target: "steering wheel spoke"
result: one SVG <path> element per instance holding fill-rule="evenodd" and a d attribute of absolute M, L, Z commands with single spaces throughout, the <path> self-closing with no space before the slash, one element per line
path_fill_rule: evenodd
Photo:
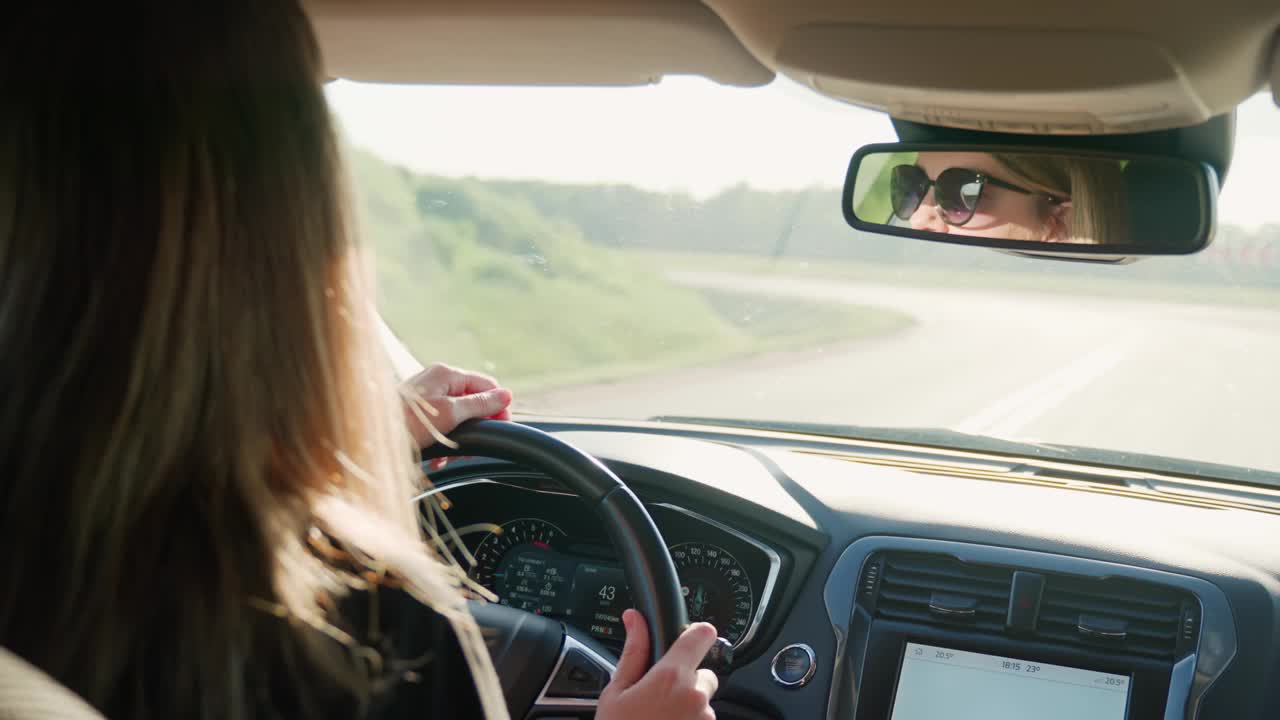
<path fill-rule="evenodd" d="M 555 478 L 599 516 L 621 560 L 635 606 L 648 623 L 651 641 L 650 663 L 656 663 L 688 624 L 685 604 L 680 591 L 677 573 L 666 545 L 644 505 L 612 471 L 590 455 L 542 431 L 518 423 L 480 420 L 463 423 L 449 437 L 458 447 L 433 446 L 423 451 L 423 460 L 451 456 L 478 456 L 513 462 Z M 528 712 L 567 711 L 571 714 L 593 711 L 600 691 L 617 665 L 610 652 L 584 634 L 551 619 L 507 607 L 477 603 L 471 607 L 482 629 L 490 630 L 489 646 L 512 717 L 524 717 Z"/>
<path fill-rule="evenodd" d="M 575 628 L 566 626 L 564 642 L 559 658 L 551 674 L 534 703 L 533 712 L 540 715 L 556 711 L 595 711 L 600 693 L 608 683 L 616 669 L 617 661 L 609 651 Z"/>

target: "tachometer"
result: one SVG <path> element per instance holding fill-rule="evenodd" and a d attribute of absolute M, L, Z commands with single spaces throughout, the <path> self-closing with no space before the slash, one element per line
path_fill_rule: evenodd
<path fill-rule="evenodd" d="M 721 636 L 736 645 L 742 638 L 750 624 L 754 608 L 754 598 L 750 580 L 745 570 L 732 554 L 716 545 L 695 542 L 678 544 L 669 549 L 677 570 L 690 621 L 703 621 L 714 625 Z"/>
<path fill-rule="evenodd" d="M 552 615 L 562 614 L 570 600 L 568 596 L 573 573 L 577 561 L 559 552 L 555 546 L 566 537 L 561 529 L 549 522 L 534 518 L 523 518 L 504 523 L 484 538 L 474 553 L 477 563 L 471 572 L 472 578 L 497 595 L 501 604 L 541 614 Z"/>

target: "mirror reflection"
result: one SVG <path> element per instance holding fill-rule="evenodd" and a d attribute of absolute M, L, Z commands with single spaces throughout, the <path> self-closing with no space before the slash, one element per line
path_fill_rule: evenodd
<path fill-rule="evenodd" d="M 885 145 L 889 150 L 863 154 L 850 178 L 846 194 L 856 225 L 901 228 L 901 234 L 959 242 L 969 239 L 1004 242 L 1017 241 L 1068 251 L 1086 246 L 1132 246 L 1137 244 L 1152 254 L 1193 251 L 1203 246 L 1203 181 L 1192 166 L 1160 160 L 1057 154 L 966 150 L 904 150 Z"/>

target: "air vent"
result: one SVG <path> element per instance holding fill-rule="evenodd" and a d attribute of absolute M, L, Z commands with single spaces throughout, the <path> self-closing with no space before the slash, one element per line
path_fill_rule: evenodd
<path fill-rule="evenodd" d="M 968 630 L 1036 639 L 1046 642 L 1161 658 L 1174 658 L 1195 650 L 1201 618 L 1198 601 L 1190 594 L 1175 588 L 1117 577 L 1098 579 L 1025 570 L 1036 581 L 1018 592 L 1031 589 L 1033 599 L 1022 599 L 1018 608 L 1010 608 L 1015 569 L 963 562 L 942 554 L 887 551 L 873 556 L 864 567 L 857 591 L 858 602 L 880 619 L 964 628 Z M 1025 625 L 1018 622 L 1019 615 L 1025 615 Z"/>
<path fill-rule="evenodd" d="M 947 556 L 919 553 L 885 553 L 873 559 L 864 575 L 864 593 L 867 572 L 876 567 L 880 586 L 875 594 L 874 610 L 876 617 L 893 620 L 967 627 L 971 629 L 997 633 L 1004 632 L 1012 574 L 1010 569 L 963 563 Z"/>
<path fill-rule="evenodd" d="M 1036 631 L 1037 636 L 1048 641 L 1095 647 L 1110 647 L 1136 654 L 1165 658 L 1173 657 L 1194 639 L 1194 630 L 1198 625 L 1198 604 L 1189 596 L 1174 589 L 1119 578 L 1097 579 L 1047 575 Z"/>

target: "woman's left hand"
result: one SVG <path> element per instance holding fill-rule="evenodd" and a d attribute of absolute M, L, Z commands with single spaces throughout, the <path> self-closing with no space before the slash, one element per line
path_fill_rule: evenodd
<path fill-rule="evenodd" d="M 510 420 L 511 390 L 502 387 L 491 377 L 437 363 L 407 381 L 403 389 L 406 422 L 416 442 L 424 449 L 436 440 L 419 415 L 423 415 L 440 434 L 447 434 L 467 420 L 478 418 Z M 432 410 L 425 409 L 422 404 L 429 406 Z"/>

